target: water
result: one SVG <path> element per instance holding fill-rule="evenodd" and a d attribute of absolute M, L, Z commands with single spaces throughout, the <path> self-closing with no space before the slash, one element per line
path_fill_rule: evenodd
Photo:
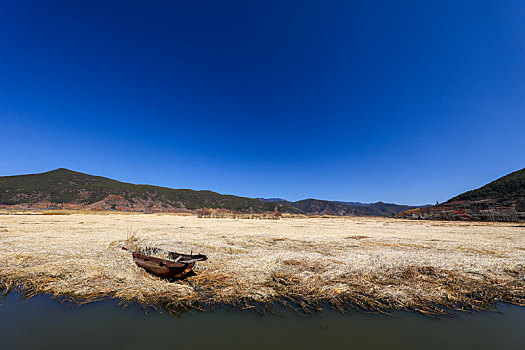
<path fill-rule="evenodd" d="M 10 294 L 0 308 L 0 349 L 154 349 L 182 347 L 205 347 L 212 349 L 323 349 L 331 347 L 344 349 L 525 349 L 525 308 L 505 305 L 500 306 L 501 314 L 495 313 L 459 314 L 452 318 L 431 319 L 414 313 L 398 312 L 392 316 L 358 313 L 344 314 L 328 310 L 310 317 L 303 317 L 288 309 L 278 309 L 279 315 L 260 315 L 256 313 L 222 308 L 208 312 L 193 312 L 184 314 L 180 320 L 166 313 L 150 312 L 146 314 L 138 305 L 124 309 L 115 302 L 109 301 L 77 306 L 57 302 L 46 296 L 38 296 L 24 302 L 16 294 Z"/>

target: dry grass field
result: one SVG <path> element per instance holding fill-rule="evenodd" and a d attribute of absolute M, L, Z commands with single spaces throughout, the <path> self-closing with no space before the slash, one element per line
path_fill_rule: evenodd
<path fill-rule="evenodd" d="M 0 217 L 0 278 L 3 290 L 22 289 L 27 296 L 42 292 L 86 302 L 106 298 L 117 298 L 125 302 L 138 302 L 162 307 L 172 311 L 220 303 L 251 307 L 280 302 L 302 309 L 313 309 L 328 305 L 344 310 L 355 308 L 376 311 L 399 309 L 414 310 L 429 314 L 445 313 L 451 310 L 477 310 L 490 308 L 498 301 L 525 305 L 525 227 L 517 224 L 414 221 L 379 218 L 286 218 L 278 220 L 214 219 L 183 215 L 151 214 L 93 214 L 64 212 L 55 215 L 3 213 Z M 196 263 L 196 276 L 178 282 L 168 282 L 148 274 L 134 264 L 130 253 L 122 250 L 132 235 L 141 238 L 139 242 L 183 253 L 202 253 L 210 257 L 208 261 Z"/>

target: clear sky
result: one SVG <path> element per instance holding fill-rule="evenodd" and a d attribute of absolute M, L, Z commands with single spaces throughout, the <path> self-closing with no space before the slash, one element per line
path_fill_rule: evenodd
<path fill-rule="evenodd" d="M 42 172 L 61 167 L 126 181 L 180 188 L 204 189 L 253 197 L 279 197 L 295 200 L 311 197 L 334 200 L 418 204 L 439 202 L 525 166 L 525 1 L 268 1 L 48 1 L 0 0 L 0 175 Z"/>

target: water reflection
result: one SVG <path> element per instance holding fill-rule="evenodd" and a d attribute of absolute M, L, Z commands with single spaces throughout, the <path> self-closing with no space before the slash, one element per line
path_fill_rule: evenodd
<path fill-rule="evenodd" d="M 144 310 L 136 305 L 124 309 L 113 301 L 100 302 L 79 306 L 58 302 L 47 296 L 37 296 L 24 302 L 16 294 L 9 294 L 0 308 L 0 336 L 2 349 L 94 349 L 124 349 L 165 348 L 200 346 L 215 349 L 323 349 L 330 347 L 373 349 L 525 349 L 525 308 L 502 305 L 499 313 L 460 314 L 452 318 L 431 319 L 414 313 L 400 312 L 391 316 L 359 313 L 343 314 L 333 311 L 328 311 L 308 317 L 302 317 L 287 309 L 275 309 L 279 313 L 262 316 L 256 313 L 223 308 L 216 309 L 212 312 L 188 312 L 180 320 L 165 313 L 151 312 L 145 315 Z"/>

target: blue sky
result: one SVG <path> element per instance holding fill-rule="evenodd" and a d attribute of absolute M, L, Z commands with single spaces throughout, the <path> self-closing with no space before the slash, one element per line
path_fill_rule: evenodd
<path fill-rule="evenodd" d="M 439 202 L 525 166 L 525 1 L 172 1 L 0 1 L 0 175 L 41 172 L 62 167 L 125 181 L 181 188 L 203 189 L 254 197 L 281 197 L 291 200 L 306 198 L 369 202 L 380 201 L 414 204 Z"/>

